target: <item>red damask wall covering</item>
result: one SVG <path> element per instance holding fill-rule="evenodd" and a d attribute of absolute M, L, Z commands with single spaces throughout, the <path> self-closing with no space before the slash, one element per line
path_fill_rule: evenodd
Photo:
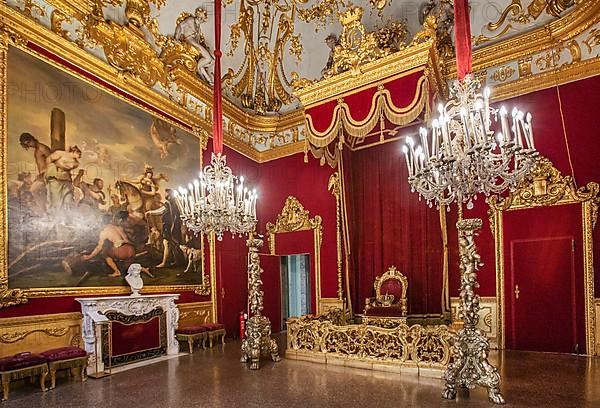
<path fill-rule="evenodd" d="M 595 107 L 600 106 L 600 76 L 559 86 L 566 131 L 566 138 L 563 132 L 557 88 L 553 88 L 532 93 L 502 102 L 507 106 L 517 106 L 524 111 L 530 111 L 534 118 L 534 134 L 537 148 L 541 154 L 550 159 L 564 176 L 573 175 L 577 186 L 581 187 L 592 181 L 600 183 L 600 145 L 598 141 L 600 129 L 600 117 Z M 490 228 L 487 214 L 488 206 L 480 199 L 473 210 L 465 210 L 465 217 L 479 217 L 485 221 L 477 242 L 484 265 L 479 273 L 480 291 L 481 296 L 496 296 L 495 268 L 494 263 L 495 256 L 494 241 Z M 456 214 L 454 211 L 448 221 L 449 230 L 450 268 L 451 296 L 457 296 L 459 284 L 456 221 Z M 596 297 L 600 297 L 600 273 L 598 273 L 598 259 L 600 259 L 600 228 L 594 229 L 595 288 Z M 507 216 L 504 225 L 505 230 L 519 227 Z M 543 219 L 538 222 L 562 222 L 562 216 L 551 220 Z M 531 218 L 535 217 L 535 210 L 523 210 L 531 213 Z M 573 172 L 569 163 L 569 150 L 573 169 Z M 561 209 L 569 212 L 568 205 Z"/>

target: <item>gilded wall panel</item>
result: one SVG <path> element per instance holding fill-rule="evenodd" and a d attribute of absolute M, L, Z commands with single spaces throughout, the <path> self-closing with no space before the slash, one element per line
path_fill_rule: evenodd
<path fill-rule="evenodd" d="M 191 302 L 193 303 L 178 304 L 179 312 L 179 326 L 187 324 L 197 324 L 210 323 L 214 321 L 213 318 L 212 302 Z"/>
<path fill-rule="evenodd" d="M 11 355 L 18 353 L 27 351 L 35 353 L 43 352 L 52 349 L 67 346 L 82 346 L 81 326 L 82 318 L 81 313 L 67 313 L 9 318 L 0 319 L 0 357 Z"/>
<path fill-rule="evenodd" d="M 497 299 L 494 297 L 481 297 L 480 299 L 479 322 L 477 328 L 483 331 L 490 341 L 490 346 L 496 350 L 498 347 L 498 341 L 497 337 L 498 329 L 497 306 Z M 452 320 L 455 322 L 460 301 L 459 297 L 452 297 L 451 302 Z"/>

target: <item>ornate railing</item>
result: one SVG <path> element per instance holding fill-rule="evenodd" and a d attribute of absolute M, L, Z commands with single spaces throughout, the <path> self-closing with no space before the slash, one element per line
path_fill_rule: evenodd
<path fill-rule="evenodd" d="M 291 318 L 287 323 L 287 354 L 293 358 L 317 361 L 333 358 L 339 360 L 353 360 L 374 364 L 373 370 L 376 363 L 380 363 L 411 367 L 444 369 L 451 359 L 452 351 L 453 334 L 445 325 L 428 326 L 400 324 L 394 328 L 385 328 L 363 324 L 337 325 L 328 320 L 311 317 Z"/>

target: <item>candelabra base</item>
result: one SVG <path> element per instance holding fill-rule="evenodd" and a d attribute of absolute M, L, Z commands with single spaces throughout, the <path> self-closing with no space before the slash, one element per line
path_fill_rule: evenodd
<path fill-rule="evenodd" d="M 446 382 L 443 398 L 448 399 L 455 399 L 457 394 L 457 389 L 459 386 L 467 389 L 472 389 L 476 386 L 486 387 L 488 391 L 488 396 L 491 401 L 496 404 L 504 404 L 505 401 L 500 391 L 500 377 L 496 368 L 490 364 L 488 360 L 489 348 L 489 342 L 483 332 L 477 329 L 467 328 L 459 331 L 455 340 L 453 354 L 454 361 L 449 366 L 444 375 L 445 382 Z"/>
<path fill-rule="evenodd" d="M 244 363 L 250 361 L 250 369 L 254 370 L 259 369 L 260 357 L 263 355 L 270 355 L 273 362 L 279 362 L 281 359 L 278 352 L 278 346 L 275 340 L 271 338 L 271 324 L 268 318 L 264 316 L 252 316 L 248 321 L 246 330 L 247 338 L 243 340 L 241 348 L 242 354 L 240 361 Z"/>
<path fill-rule="evenodd" d="M 486 387 L 488 391 L 488 397 L 494 403 L 504 405 L 505 401 L 500 391 L 500 377 L 497 370 L 488 360 L 490 346 L 487 338 L 483 332 L 476 328 L 479 318 L 479 296 L 473 290 L 479 286 L 476 272 L 481 264 L 474 240 L 475 232 L 481 228 L 482 224 L 481 219 L 466 219 L 458 221 L 457 226 L 459 234 L 461 283 L 459 316 L 464 322 L 464 327 L 460 329 L 455 339 L 453 350 L 453 362 L 449 365 L 444 377 L 446 384 L 442 397 L 446 399 L 455 399 L 458 387 L 472 389 L 478 386 Z"/>

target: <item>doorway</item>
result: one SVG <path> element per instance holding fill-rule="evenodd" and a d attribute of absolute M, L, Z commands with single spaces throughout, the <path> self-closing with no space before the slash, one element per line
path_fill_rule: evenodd
<path fill-rule="evenodd" d="M 505 219 L 510 221 L 511 228 L 505 228 L 504 246 L 507 250 L 505 258 L 505 309 L 506 348 L 516 350 L 569 353 L 585 353 L 584 293 L 583 252 L 579 243 L 582 235 L 581 222 L 581 212 L 577 206 L 556 206 L 511 212 Z M 561 220 L 554 222 L 548 220 Z"/>
<path fill-rule="evenodd" d="M 280 257 L 281 285 L 281 326 L 284 331 L 286 327 L 285 323 L 289 317 L 297 317 L 312 313 L 310 296 L 311 292 L 310 283 L 310 254 L 295 254 Z"/>

